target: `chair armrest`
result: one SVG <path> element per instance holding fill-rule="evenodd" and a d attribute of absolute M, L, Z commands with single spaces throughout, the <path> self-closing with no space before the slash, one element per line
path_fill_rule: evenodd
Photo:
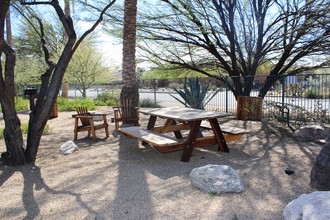
<path fill-rule="evenodd" d="M 94 113 L 90 114 L 90 116 L 105 116 L 108 114 L 104 113 Z"/>
<path fill-rule="evenodd" d="M 72 115 L 72 118 L 93 118 L 93 116 L 89 115 L 84 115 L 86 116 L 80 115 Z"/>

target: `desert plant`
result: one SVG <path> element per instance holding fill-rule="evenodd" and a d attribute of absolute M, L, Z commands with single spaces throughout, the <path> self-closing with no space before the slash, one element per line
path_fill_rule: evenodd
<path fill-rule="evenodd" d="M 146 107 L 157 108 L 161 107 L 158 103 L 153 100 L 149 98 L 144 98 L 146 99 L 141 99 L 139 102 L 139 107 Z"/>
<path fill-rule="evenodd" d="M 188 78 L 188 83 L 186 79 L 185 80 L 184 86 L 183 90 L 179 89 L 173 88 L 181 97 L 184 101 L 181 100 L 177 98 L 171 94 L 168 95 L 170 95 L 178 101 L 186 106 L 190 107 L 191 108 L 202 109 L 204 110 L 208 102 L 220 91 L 219 89 L 214 92 L 209 92 L 210 81 L 205 86 L 200 83 L 198 78 Z"/>

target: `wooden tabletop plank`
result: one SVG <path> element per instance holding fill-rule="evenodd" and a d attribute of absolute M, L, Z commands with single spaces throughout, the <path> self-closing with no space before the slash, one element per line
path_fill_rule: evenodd
<path fill-rule="evenodd" d="M 162 118 L 186 121 L 206 120 L 212 118 L 216 118 L 223 117 L 231 115 L 230 113 L 220 112 L 208 111 L 197 109 L 189 108 L 169 107 L 167 108 L 140 108 L 138 111 L 143 114 L 156 116 Z"/>

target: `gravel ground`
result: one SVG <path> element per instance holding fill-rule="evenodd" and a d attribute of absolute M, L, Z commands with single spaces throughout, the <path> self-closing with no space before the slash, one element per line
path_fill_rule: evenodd
<path fill-rule="evenodd" d="M 252 130 L 239 141 L 229 143 L 230 154 L 217 152 L 217 146 L 212 146 L 201 149 L 195 149 L 189 163 L 180 162 L 181 152 L 162 154 L 150 146 L 144 146 L 137 140 L 128 138 L 113 131 L 114 125 L 110 124 L 111 134 L 107 140 L 102 130 L 97 133 L 98 138 L 95 143 L 80 132 L 76 143 L 79 147 L 79 151 L 66 156 L 59 154 L 59 147 L 65 142 L 73 139 L 73 128 L 74 122 L 71 116 L 74 112 L 60 112 L 58 118 L 48 121 L 52 131 L 50 135 L 43 136 L 35 164 L 15 167 L 10 167 L 0 164 L 0 219 L 139 219 L 248 219 L 283 219 L 282 212 L 287 203 L 302 194 L 314 191 L 309 185 L 310 172 L 313 162 L 322 146 L 312 143 L 305 143 L 292 138 L 290 132 L 280 124 L 268 122 L 249 122 L 230 120 L 231 125 Z M 237 194 L 231 193 L 217 195 L 207 194 L 191 186 L 189 176 L 192 169 L 208 164 L 229 165 L 237 171 L 245 185 L 245 192 Z M 284 171 L 288 166 L 295 171 L 295 175 L 287 176 Z M 112 116 L 112 108 L 102 108 L 109 114 L 108 121 Z M 4 141 L 0 141 L 0 153 L 5 151 Z M 21 121 L 27 121 L 28 114 L 20 114 Z M 147 118 L 141 117 L 142 126 L 146 126 Z"/>

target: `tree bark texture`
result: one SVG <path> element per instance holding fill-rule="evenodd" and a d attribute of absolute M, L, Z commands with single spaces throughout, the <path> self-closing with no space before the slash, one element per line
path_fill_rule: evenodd
<path fill-rule="evenodd" d="M 3 116 L 5 122 L 4 137 L 7 151 L 0 156 L 10 165 L 17 165 L 25 163 L 22 132 L 20 126 L 21 124 L 16 112 L 14 98 L 15 98 L 14 83 L 14 69 L 15 65 L 16 57 L 14 50 L 2 39 L 0 42 L 0 54 L 3 52 L 6 58 L 5 61 L 5 67 L 4 74 L 2 74 L 3 70 L 1 64 L 0 65 L 1 72 L 0 81 L 0 98 Z"/>
<path fill-rule="evenodd" d="M 123 42 L 123 58 L 122 69 L 123 87 L 121 91 L 120 98 L 122 100 L 126 99 L 130 99 L 133 106 L 138 107 L 139 97 L 138 86 L 136 82 L 136 63 L 135 59 L 136 43 L 136 26 L 137 4 L 137 0 L 125 0 L 124 13 L 124 19 Z M 122 123 L 131 123 L 125 121 Z"/>
<path fill-rule="evenodd" d="M 11 47 L 13 47 L 12 36 L 11 20 L 11 16 L 10 9 L 8 9 L 6 17 L 6 30 L 7 40 L 7 44 Z"/>
<path fill-rule="evenodd" d="M 263 99 L 259 97 L 239 96 L 237 99 L 237 119 L 240 120 L 246 120 L 261 121 L 262 113 L 262 105 Z"/>
<path fill-rule="evenodd" d="M 124 13 L 124 19 L 123 42 L 123 55 L 122 74 L 123 82 L 125 86 L 133 86 L 136 82 L 136 75 L 135 71 L 136 67 L 135 57 L 136 45 L 136 24 L 137 4 L 137 0 L 125 0 Z"/>
<path fill-rule="evenodd" d="M 330 131 L 328 131 L 327 139 L 325 144 L 316 159 L 313 165 L 311 172 L 311 176 L 310 183 L 311 187 L 321 191 L 330 191 Z"/>
<path fill-rule="evenodd" d="M 61 87 L 62 92 L 61 97 L 68 99 L 69 87 L 69 83 L 65 81 L 63 81 L 62 84 L 62 89 Z"/>

